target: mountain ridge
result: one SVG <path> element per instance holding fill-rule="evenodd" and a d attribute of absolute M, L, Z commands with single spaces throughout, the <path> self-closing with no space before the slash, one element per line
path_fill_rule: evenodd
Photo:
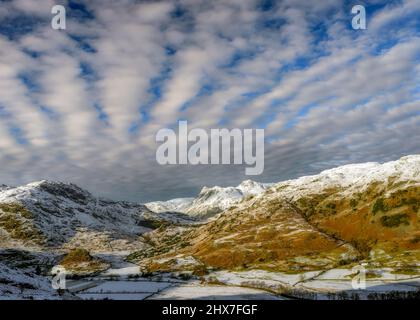
<path fill-rule="evenodd" d="M 175 246 L 168 252 L 162 253 L 158 250 L 154 256 L 152 249 L 148 259 L 141 255 L 132 254 L 131 259 L 152 270 L 177 270 L 176 261 L 180 259 L 199 261 L 206 267 L 227 269 L 256 268 L 275 270 L 308 270 L 350 264 L 354 261 L 366 261 L 396 268 L 403 266 L 416 268 L 416 262 L 420 261 L 420 155 L 414 155 L 381 164 L 374 163 L 351 165 L 325 170 L 319 174 L 276 183 L 263 192 L 252 197 L 246 198 L 205 224 L 187 232 L 180 239 L 181 246 Z M 160 244 L 160 235 L 156 233 L 155 243 Z"/>
<path fill-rule="evenodd" d="M 196 198 L 170 200 L 159 204 L 164 209 L 154 211 L 146 205 L 122 201 L 116 201 L 95 197 L 89 192 L 73 184 L 44 180 L 17 187 L 3 187 L 0 191 L 0 242 L 11 247 L 19 245 L 47 246 L 67 248 L 85 246 L 92 250 L 120 250 L 129 251 L 147 247 L 142 239 L 138 237 L 162 226 L 173 225 L 205 229 L 207 224 L 220 223 L 235 212 L 238 217 L 251 211 L 258 216 L 258 206 L 276 212 L 273 208 L 278 205 L 279 221 L 299 211 L 304 221 L 298 222 L 302 226 L 306 224 L 329 237 L 335 237 L 356 247 L 371 246 L 371 240 L 381 241 L 407 229 L 411 230 L 412 238 L 401 237 L 400 244 L 410 247 L 410 242 L 420 237 L 417 230 L 418 200 L 420 181 L 420 155 L 411 155 L 392 162 L 352 164 L 326 170 L 317 175 L 306 176 L 271 184 L 264 184 L 247 180 L 235 187 L 204 187 Z M 184 205 L 184 213 L 173 210 Z M 271 221 L 264 220 L 267 228 Z M 168 203 L 173 206 L 168 212 Z M 348 221 L 354 221 L 349 226 Z"/>
<path fill-rule="evenodd" d="M 0 228 L 13 239 L 28 244 L 54 247 L 64 245 L 76 238 L 80 232 L 90 231 L 94 234 L 107 234 L 111 237 L 117 236 L 123 240 L 151 230 L 148 226 L 142 224 L 148 219 L 144 216 L 152 213 L 143 205 L 122 201 L 114 201 L 96 197 L 87 191 L 74 184 L 45 180 L 37 181 L 24 186 L 8 188 L 0 191 Z"/>
<path fill-rule="evenodd" d="M 97 197 L 74 184 L 44 180 L 17 187 L 0 186 L 0 277 L 6 279 L 6 284 L 0 284 L 0 293 L 18 295 L 22 286 L 28 286 L 27 295 L 57 299 L 55 292 L 48 287 L 47 275 L 52 266 L 59 264 L 78 276 L 93 275 L 99 271 L 101 275 L 111 274 L 129 262 L 139 265 L 127 268 L 137 276 L 168 272 L 174 275 L 184 274 L 211 281 L 239 276 L 244 277 L 241 284 L 258 288 L 263 284 L 269 288 L 273 276 L 285 281 L 289 276 L 301 283 L 300 277 L 347 272 L 350 276 L 354 266 L 364 265 L 378 277 L 379 271 L 384 270 L 388 277 L 417 277 L 420 273 L 420 156 L 415 155 L 382 164 L 376 163 L 348 165 L 323 171 L 319 174 L 270 184 L 246 181 L 235 187 L 204 187 L 195 199 L 180 199 L 160 203 L 161 212 L 155 212 L 145 205 L 122 201 L 113 201 Z M 173 211 L 178 205 L 185 205 L 184 213 Z M 188 214 L 192 202 L 196 208 Z"/>
<path fill-rule="evenodd" d="M 204 186 L 195 198 L 179 198 L 166 201 L 149 202 L 145 204 L 151 210 L 155 209 L 158 212 L 172 211 L 184 213 L 193 217 L 204 219 L 210 217 L 227 209 L 237 203 L 241 201 L 248 196 L 254 196 L 263 192 L 273 184 L 264 183 L 260 183 L 250 180 L 245 180 L 235 187 L 224 187 L 216 186 L 210 187 Z"/>

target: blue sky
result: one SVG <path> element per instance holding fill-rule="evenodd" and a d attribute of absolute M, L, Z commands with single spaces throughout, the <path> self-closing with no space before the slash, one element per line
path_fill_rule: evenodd
<path fill-rule="evenodd" d="M 415 0 L 383 1 L 226 0 L 222 1 L 187 0 L 173 1 L 87 1 L 11 0 L 0 3 L 0 183 L 16 185 L 42 179 L 69 181 L 111 198 L 143 201 L 195 195 L 203 185 L 235 185 L 247 178 L 242 166 L 159 166 L 155 159 L 155 134 L 160 128 L 173 127 L 179 119 L 188 120 L 190 127 L 211 128 L 264 128 L 266 133 L 265 170 L 261 176 L 253 177 L 256 181 L 271 182 L 315 173 L 341 164 L 370 161 L 385 161 L 420 152 L 420 89 L 420 2 Z M 54 4 L 63 4 L 67 10 L 67 29 L 58 31 L 51 28 L 51 9 Z M 367 30 L 352 30 L 351 6 L 362 3 L 367 9 Z"/>

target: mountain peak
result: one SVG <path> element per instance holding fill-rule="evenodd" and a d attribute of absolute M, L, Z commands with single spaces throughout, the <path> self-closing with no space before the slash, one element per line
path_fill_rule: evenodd
<path fill-rule="evenodd" d="M 113 201 L 94 197 L 87 191 L 74 184 L 48 180 L 42 180 L 18 187 L 0 190 L 0 213 L 3 213 L 3 219 L 11 219 L 23 230 L 30 230 L 32 234 L 36 234 L 37 244 L 42 243 L 55 246 L 59 246 L 70 241 L 78 241 L 88 233 L 99 235 L 104 239 L 111 235 L 118 239 L 127 239 L 150 229 L 146 223 L 149 218 L 145 216 L 151 213 L 144 205 L 119 201 Z M 10 230 L 12 240 L 27 242 L 32 238 L 18 238 L 30 233 L 17 232 Z"/>

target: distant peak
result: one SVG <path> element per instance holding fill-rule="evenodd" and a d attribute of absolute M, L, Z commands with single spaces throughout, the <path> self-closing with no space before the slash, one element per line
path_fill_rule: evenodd
<path fill-rule="evenodd" d="M 62 182 L 53 180 L 43 179 L 44 180 L 35 181 L 27 184 L 27 186 L 38 187 L 36 186 L 47 185 L 59 185 L 68 184 Z"/>
<path fill-rule="evenodd" d="M 419 161 L 420 159 L 420 154 L 418 155 L 408 155 L 404 156 L 399 159 L 401 161 Z"/>
<path fill-rule="evenodd" d="M 247 186 L 260 185 L 259 183 L 249 179 L 247 180 L 245 180 L 241 182 L 238 186 L 238 187 L 243 186 Z"/>
<path fill-rule="evenodd" d="M 37 187 L 38 186 L 46 186 L 65 187 L 71 187 L 81 189 L 83 189 L 73 183 L 69 182 L 60 182 L 62 181 L 44 179 L 44 180 L 37 181 L 27 184 L 27 186 Z"/>

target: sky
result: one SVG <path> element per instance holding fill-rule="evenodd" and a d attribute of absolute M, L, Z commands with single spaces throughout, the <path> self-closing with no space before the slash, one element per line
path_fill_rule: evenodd
<path fill-rule="evenodd" d="M 0 2 L 0 184 L 19 185 L 44 179 L 73 182 L 97 195 L 115 199 L 143 202 L 196 195 L 203 186 L 231 186 L 249 178 L 261 182 L 275 182 L 318 172 L 344 164 L 371 161 L 384 162 L 420 152 L 420 0 L 385 1 L 295 0 L 273 1 L 265 0 L 89 1 L 9 0 Z M 186 120 L 191 128 L 265 128 L 265 170 L 260 176 L 246 176 L 243 165 L 179 165 L 161 166 L 156 161 L 156 132 L 162 128 L 175 128 L 179 120 Z M 357 3 L 366 7 L 367 30 L 353 30 L 351 9 Z M 56 4 L 64 5 L 67 13 L 66 30 L 53 30 L 51 8 Z"/>

